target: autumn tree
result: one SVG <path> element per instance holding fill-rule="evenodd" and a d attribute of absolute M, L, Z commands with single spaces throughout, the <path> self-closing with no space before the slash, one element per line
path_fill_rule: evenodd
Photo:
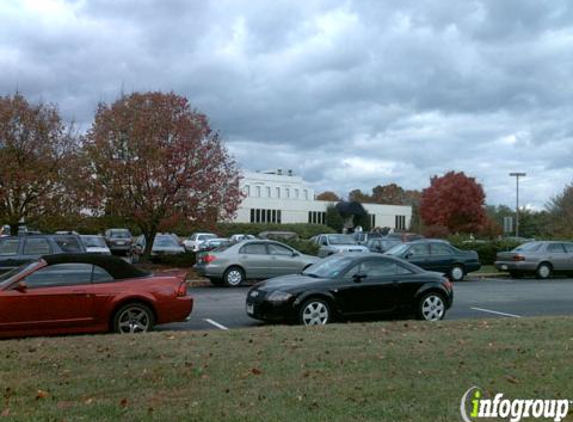
<path fill-rule="evenodd" d="M 10 225 L 13 235 L 17 232 L 19 222 L 23 220 L 29 223 L 48 215 L 62 214 L 74 206 L 74 196 L 65 183 L 71 179 L 69 168 L 74 159 L 76 148 L 75 139 L 72 135 L 72 126 L 64 123 L 56 107 L 46 103 L 30 104 L 22 94 L 17 93 L 13 96 L 0 97 L 0 222 L 5 222 Z"/>
<path fill-rule="evenodd" d="M 316 200 L 327 201 L 336 202 L 340 201 L 340 199 L 337 194 L 331 191 L 326 191 L 321 193 L 316 196 Z"/>
<path fill-rule="evenodd" d="M 422 191 L 420 206 L 420 215 L 424 224 L 428 226 L 443 226 L 453 233 L 476 233 L 480 231 L 486 220 L 484 204 L 485 196 L 482 186 L 471 177 L 466 176 L 462 171 L 458 173 L 451 171 L 440 177 L 432 176 L 430 186 Z"/>
<path fill-rule="evenodd" d="M 149 256 L 157 231 L 168 230 L 182 220 L 205 225 L 207 221 L 232 217 L 240 203 L 239 173 L 235 163 L 222 144 L 218 133 L 211 129 L 207 117 L 191 108 L 187 99 L 172 93 L 136 93 L 122 97 L 112 104 L 99 104 L 92 127 L 86 134 L 84 155 L 93 197 L 92 206 L 101 213 L 106 209 L 131 220 L 140 228 L 146 239 L 144 259 Z"/>

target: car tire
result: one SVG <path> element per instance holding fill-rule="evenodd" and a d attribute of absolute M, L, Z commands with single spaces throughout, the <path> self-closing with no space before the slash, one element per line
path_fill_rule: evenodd
<path fill-rule="evenodd" d="M 112 322 L 112 328 L 114 332 L 121 334 L 138 333 L 142 333 L 150 331 L 153 327 L 155 322 L 155 317 L 153 311 L 146 305 L 138 302 L 134 302 L 123 305 L 115 313 Z"/>
<path fill-rule="evenodd" d="M 553 271 L 552 267 L 549 263 L 543 262 L 545 263 L 540 263 L 536 270 L 536 277 L 539 279 L 547 279 L 551 277 Z"/>
<path fill-rule="evenodd" d="M 455 264 L 450 270 L 448 275 L 451 281 L 461 281 L 464 279 L 465 275 L 465 271 L 463 266 L 459 264 Z"/>
<path fill-rule="evenodd" d="M 332 318 L 331 309 L 326 300 L 318 298 L 311 298 L 302 303 L 299 309 L 298 322 L 303 325 L 324 325 L 330 322 Z"/>
<path fill-rule="evenodd" d="M 446 312 L 446 308 L 445 301 L 443 297 L 440 293 L 431 292 L 422 296 L 418 303 L 418 318 L 422 320 L 433 322 L 442 320 L 445 316 Z"/>
<path fill-rule="evenodd" d="M 219 287 L 223 285 L 223 280 L 218 278 L 209 278 L 209 280 L 213 286 L 215 286 Z"/>
<path fill-rule="evenodd" d="M 223 284 L 228 287 L 238 287 L 245 279 L 245 273 L 240 267 L 234 266 L 229 268 L 225 272 L 223 276 Z"/>

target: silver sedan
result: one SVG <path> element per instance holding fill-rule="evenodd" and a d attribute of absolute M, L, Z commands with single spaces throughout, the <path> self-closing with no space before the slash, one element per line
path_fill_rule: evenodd
<path fill-rule="evenodd" d="M 303 254 L 287 245 L 275 241 L 259 240 L 249 240 L 223 246 L 211 251 L 198 254 L 195 268 L 199 274 L 210 279 L 214 285 L 237 286 L 247 279 L 264 279 L 298 273 L 318 261 L 317 257 Z"/>
<path fill-rule="evenodd" d="M 555 273 L 573 273 L 573 242 L 547 241 L 534 241 L 523 244 L 509 252 L 502 252 L 498 253 L 495 263 L 495 267 L 499 270 L 509 272 L 512 277 L 519 277 L 527 273 L 535 274 L 537 278 L 544 279 L 548 278 Z"/>

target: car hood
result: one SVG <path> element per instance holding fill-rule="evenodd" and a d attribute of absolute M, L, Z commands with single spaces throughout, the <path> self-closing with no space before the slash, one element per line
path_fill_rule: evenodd
<path fill-rule="evenodd" d="M 333 250 L 336 250 L 340 252 L 357 251 L 364 252 L 368 252 L 369 250 L 368 248 L 362 245 L 345 244 L 343 245 L 329 245 L 328 247 Z"/>
<path fill-rule="evenodd" d="M 293 274 L 269 279 L 256 285 L 255 289 L 267 291 L 282 290 L 286 290 L 303 286 L 307 287 L 327 281 L 331 281 L 328 279 L 320 278 L 316 278 L 301 274 Z"/>

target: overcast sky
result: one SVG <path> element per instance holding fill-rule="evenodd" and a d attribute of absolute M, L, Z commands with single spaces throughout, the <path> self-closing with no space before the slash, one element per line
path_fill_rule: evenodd
<path fill-rule="evenodd" d="M 573 180 L 573 11 L 568 0 L 537 1 L 529 0 L 394 0 L 318 1 L 308 0 L 0 0 L 0 95 L 12 95 L 17 89 L 31 99 L 57 103 L 66 119 L 73 119 L 83 128 L 89 127 L 98 101 L 112 102 L 123 92 L 156 90 L 171 91 L 187 96 L 194 107 L 210 116 L 212 126 L 220 131 L 241 167 L 251 170 L 292 169 L 319 191 L 333 190 L 343 195 L 356 187 L 368 192 L 375 185 L 395 182 L 408 190 L 428 187 L 430 176 L 456 170 L 475 177 L 484 186 L 487 203 L 515 205 L 515 180 L 507 174 L 512 171 L 528 172 L 520 186 L 521 202 L 538 209 Z"/>

